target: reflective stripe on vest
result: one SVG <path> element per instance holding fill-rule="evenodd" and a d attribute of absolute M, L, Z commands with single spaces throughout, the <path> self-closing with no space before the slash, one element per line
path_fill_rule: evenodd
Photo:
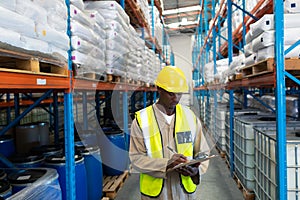
<path fill-rule="evenodd" d="M 176 119 L 175 126 L 175 138 L 177 150 L 178 152 L 183 154 L 189 158 L 193 158 L 193 144 L 195 136 L 196 130 L 196 118 L 193 112 L 189 109 L 181 105 L 177 105 L 175 119 Z M 163 150 L 161 134 L 154 114 L 153 108 L 154 107 L 150 106 L 136 113 L 136 117 L 139 125 L 142 130 L 144 138 L 144 142 L 147 150 L 147 155 L 153 158 L 163 158 Z M 155 178 L 146 174 L 141 174 L 140 181 L 140 189 L 142 194 L 153 197 L 157 197 L 161 193 L 163 186 L 163 178 Z M 181 183 L 183 187 L 187 193 L 193 193 L 196 189 L 196 185 L 192 181 L 192 179 L 188 176 L 181 176 Z"/>
<path fill-rule="evenodd" d="M 163 158 L 162 145 L 160 131 L 154 115 L 153 107 L 151 106 L 150 106 L 136 113 L 136 118 L 140 127 L 142 130 L 145 144 L 147 152 L 147 155 L 152 158 Z M 156 178 L 152 176 L 150 176 L 146 174 L 140 174 L 140 190 L 142 194 L 153 197 L 158 197 L 160 194 L 162 190 L 163 186 L 163 179 L 161 178 Z"/>
<path fill-rule="evenodd" d="M 176 114 L 175 131 L 176 135 L 175 140 L 176 142 L 177 152 L 181 153 L 190 159 L 194 158 L 193 157 L 193 147 L 196 131 L 196 118 L 193 112 L 189 109 L 183 106 L 176 105 Z M 192 181 L 191 177 L 187 176 L 180 175 L 181 177 L 181 183 L 183 187 L 187 193 L 191 193 L 195 192 L 197 186 Z"/>

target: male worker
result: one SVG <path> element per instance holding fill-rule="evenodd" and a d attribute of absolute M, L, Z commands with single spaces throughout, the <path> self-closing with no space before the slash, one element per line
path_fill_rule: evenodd
<path fill-rule="evenodd" d="M 207 170 L 208 161 L 189 166 L 182 167 L 172 170 L 172 168 L 181 163 L 184 163 L 193 158 L 196 154 L 202 150 L 206 144 L 202 131 L 201 125 L 199 120 L 191 110 L 185 106 L 179 104 L 182 94 L 188 92 L 188 87 L 186 79 L 183 72 L 177 67 L 171 66 L 166 66 L 159 73 L 155 82 L 159 96 L 159 100 L 155 103 L 137 112 L 131 127 L 130 150 L 130 158 L 133 168 L 142 174 L 140 174 L 140 191 L 142 200 L 154 199 L 163 200 L 182 200 L 195 199 L 195 193 L 197 186 L 200 182 L 200 174 Z M 205 150 L 208 150 L 206 145 Z"/>

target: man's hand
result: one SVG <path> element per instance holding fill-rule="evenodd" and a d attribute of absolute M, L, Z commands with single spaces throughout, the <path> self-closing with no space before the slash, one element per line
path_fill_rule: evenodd
<path fill-rule="evenodd" d="M 194 184 L 198 185 L 200 183 L 199 172 L 199 167 L 200 163 L 196 164 L 198 165 L 187 166 L 181 167 L 175 170 L 179 173 L 185 176 L 190 176 Z"/>
<path fill-rule="evenodd" d="M 187 162 L 187 157 L 186 157 L 182 154 L 173 154 L 172 158 L 168 161 L 167 168 L 168 169 L 172 168 L 177 165 L 181 163 L 183 163 Z"/>
<path fill-rule="evenodd" d="M 199 169 L 198 167 L 190 166 L 185 166 L 181 167 L 175 170 L 179 173 L 185 176 L 189 176 L 191 177 L 195 176 L 199 173 Z"/>

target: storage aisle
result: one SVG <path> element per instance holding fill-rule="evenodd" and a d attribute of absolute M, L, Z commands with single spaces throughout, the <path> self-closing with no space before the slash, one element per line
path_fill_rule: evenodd
<path fill-rule="evenodd" d="M 197 200 L 210 200 L 214 199 L 231 200 L 239 200 L 244 199 L 241 191 L 239 190 L 237 185 L 233 178 L 230 175 L 229 169 L 226 164 L 224 158 L 218 157 L 211 160 L 207 173 L 203 177 L 202 182 L 197 191 L 196 190 L 197 196 Z M 125 182 L 123 186 L 119 191 L 116 196 L 115 200 L 140 200 L 139 185 L 139 174 L 131 174 Z M 215 149 L 212 153 L 214 154 L 218 154 Z"/>

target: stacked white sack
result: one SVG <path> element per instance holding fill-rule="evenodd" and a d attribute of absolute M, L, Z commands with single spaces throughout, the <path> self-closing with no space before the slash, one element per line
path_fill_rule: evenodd
<path fill-rule="evenodd" d="M 245 65 L 245 54 L 240 54 L 240 55 L 232 57 L 232 62 L 231 62 L 229 67 L 223 73 L 221 77 L 221 78 L 220 82 L 225 83 L 223 82 L 227 82 L 227 78 L 230 76 L 236 75 L 236 74 L 240 73 L 242 67 L 243 68 Z"/>
<path fill-rule="evenodd" d="M 261 19 L 254 23 L 250 25 L 249 38 L 248 36 L 249 43 L 248 42 L 249 47 L 246 53 L 250 55 L 250 52 L 256 53 L 255 58 L 256 56 L 256 62 L 270 58 L 274 57 L 275 32 L 274 29 L 274 14 L 265 14 Z M 300 29 L 297 23 L 297 21 L 300 16 L 300 14 L 284 14 L 284 49 L 286 50 L 292 45 L 300 39 Z M 299 57 L 300 51 L 300 46 L 298 46 L 284 56 L 287 58 L 294 57 Z M 247 64 L 251 63 L 251 59 Z M 252 45 L 252 49 L 250 48 Z M 251 40 L 251 46 L 250 44 Z"/>
<path fill-rule="evenodd" d="M 214 79 L 215 83 L 223 83 L 227 82 L 227 79 L 228 75 L 226 73 L 226 69 L 227 71 L 229 67 L 228 65 L 229 63 L 228 58 L 224 58 L 226 59 L 221 59 L 216 61 L 216 73 L 214 75 Z M 213 68 L 212 71 L 214 71 Z"/>
<path fill-rule="evenodd" d="M 300 13 L 300 0 L 285 0 L 284 3 L 284 9 L 285 13 Z"/>
<path fill-rule="evenodd" d="M 139 37 L 139 35 L 134 28 L 130 25 L 129 28 L 130 32 L 129 30 L 130 43 L 128 43 L 129 47 L 128 45 L 129 52 L 127 55 L 127 64 L 126 62 L 127 71 L 126 75 L 127 79 L 132 80 L 139 80 L 140 75 L 139 70 L 141 69 L 143 61 L 143 57 L 145 53 L 145 41 Z"/>
<path fill-rule="evenodd" d="M 163 37 L 162 33 L 163 29 L 163 25 L 160 19 L 160 14 L 156 6 L 153 6 L 153 13 L 152 12 L 152 6 L 149 6 L 149 15 L 152 16 L 153 15 L 153 18 L 151 17 L 149 19 L 148 23 L 151 29 L 151 35 L 154 28 L 154 38 L 156 38 L 156 40 L 159 46 L 162 47 L 162 43 Z M 152 18 L 153 20 L 154 19 L 153 21 L 152 23 Z"/>
<path fill-rule="evenodd" d="M 67 61 L 68 56 L 67 51 L 69 48 L 69 39 L 66 33 L 67 32 L 66 19 L 66 6 L 63 0 L 56 0 L 50 3 L 48 2 L 33 0 L 34 1 L 26 0 L 4 0 L 0 2 L 0 11 L 3 19 L 0 18 L 1 37 L 0 41 L 7 44 L 27 50 L 35 51 L 51 55 L 57 56 L 59 59 Z M 53 19 L 51 18 L 54 14 L 59 21 L 61 26 L 53 26 Z M 51 9 L 48 9 L 49 5 L 51 5 Z"/>
<path fill-rule="evenodd" d="M 148 7 L 149 3 L 148 5 L 148 0 L 138 0 L 136 1 L 138 6 L 139 6 L 144 16 L 146 21 L 148 22 L 152 16 L 149 14 Z M 150 27 L 150 24 L 149 25 Z"/>
<path fill-rule="evenodd" d="M 71 23 L 71 31 L 72 39 L 71 37 L 72 53 L 72 61 L 77 67 L 77 74 L 81 75 L 85 73 L 97 73 L 102 74 L 105 69 L 105 64 L 103 61 L 105 57 L 105 52 L 103 49 L 104 45 L 101 46 L 101 42 L 105 37 L 106 36 L 95 31 L 101 31 L 94 18 L 91 17 L 91 13 L 89 10 L 85 10 L 83 1 L 71 1 L 70 9 Z"/>
<path fill-rule="evenodd" d="M 141 75 L 142 75 L 140 80 L 146 83 L 153 83 L 153 79 L 151 77 L 154 75 L 151 75 L 153 70 L 155 66 L 155 58 L 156 56 L 153 50 L 148 48 L 146 48 L 145 52 L 144 63 L 142 67 L 143 67 Z"/>
<path fill-rule="evenodd" d="M 105 58 L 106 68 L 105 72 L 108 74 L 112 74 L 118 76 L 126 76 L 126 56 L 128 52 L 128 44 L 129 18 L 122 7 L 117 2 L 113 1 L 92 1 L 84 3 L 87 9 L 94 9 L 101 13 L 104 18 L 107 25 L 106 34 L 107 35 L 106 42 L 106 51 Z"/>

